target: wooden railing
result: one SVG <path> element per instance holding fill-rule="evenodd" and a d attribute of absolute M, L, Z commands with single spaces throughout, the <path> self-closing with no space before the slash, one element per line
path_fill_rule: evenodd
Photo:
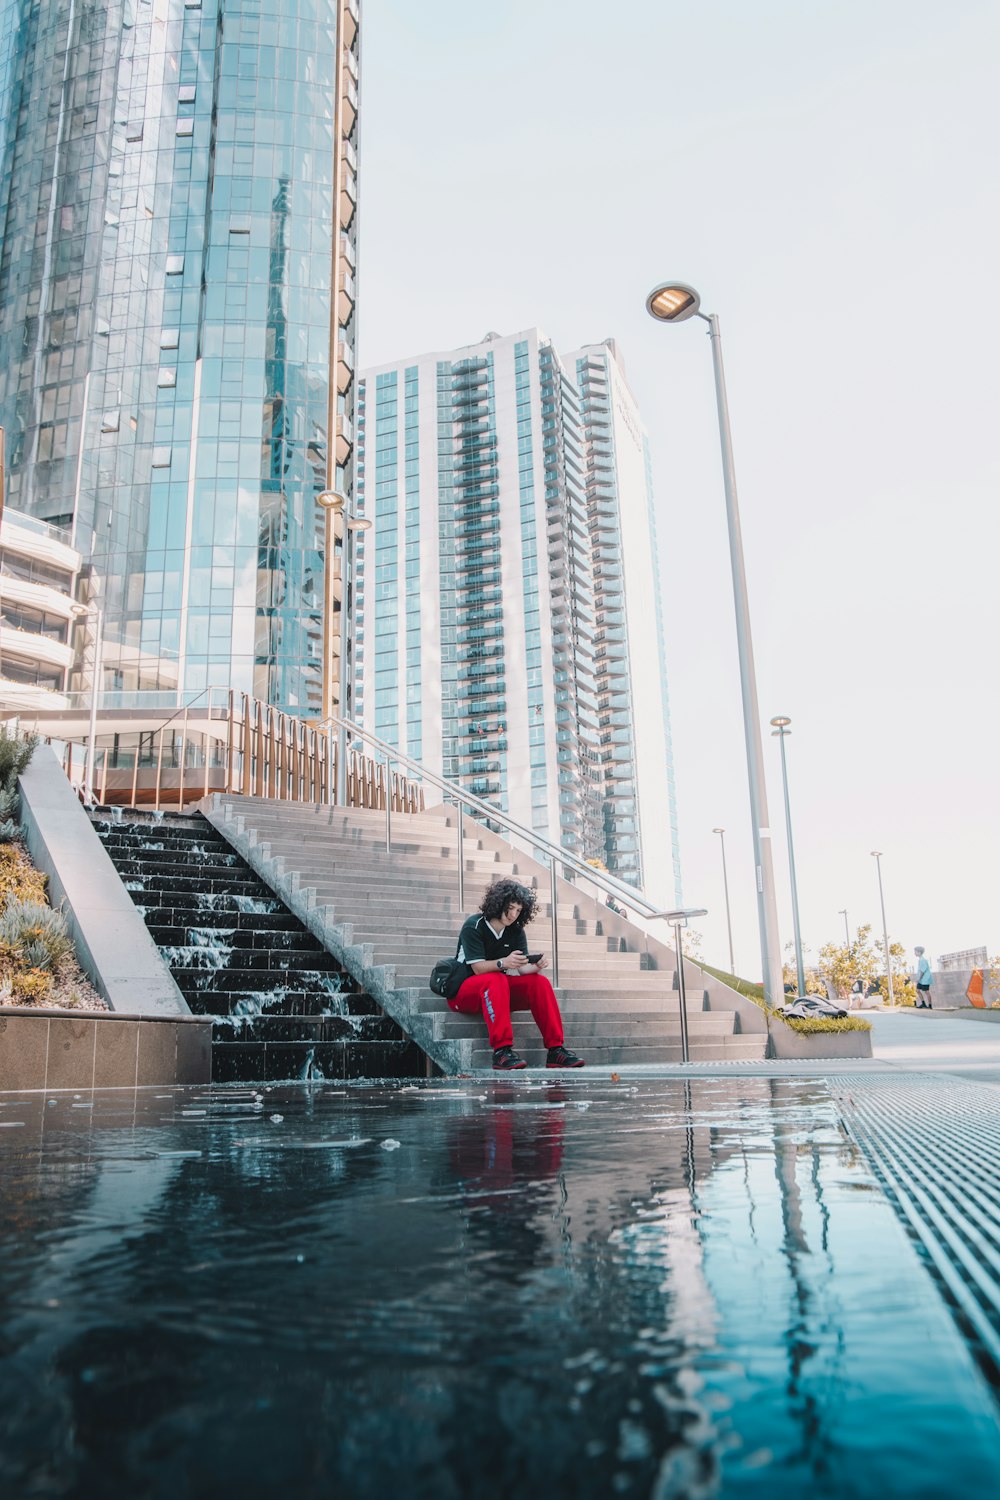
<path fill-rule="evenodd" d="M 163 719 L 162 713 L 133 708 L 99 713 L 92 773 L 87 765 L 88 736 L 68 724 L 62 732 L 54 725 L 38 726 L 50 738 L 64 741 L 64 769 L 84 794 L 103 805 L 127 805 L 180 810 L 215 791 L 298 802 L 329 804 L 336 802 L 338 743 L 334 731 L 285 713 L 246 694 L 209 690 Z M 424 805 L 421 785 L 386 765 L 386 761 L 347 751 L 346 805 L 398 812 L 420 811 Z"/>

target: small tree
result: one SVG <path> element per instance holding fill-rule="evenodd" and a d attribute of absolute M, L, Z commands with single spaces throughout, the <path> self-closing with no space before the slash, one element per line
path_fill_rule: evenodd
<path fill-rule="evenodd" d="M 820 951 L 818 967 L 819 976 L 830 983 L 840 1000 L 847 1001 L 855 982 L 860 979 L 866 987 L 874 983 L 878 977 L 879 957 L 872 944 L 870 923 L 858 928 L 857 939 L 849 945 L 827 943 Z"/>
<path fill-rule="evenodd" d="M 889 950 L 893 997 L 894 1003 L 898 1005 L 916 1005 L 916 988 L 909 976 L 909 967 L 906 951 L 901 943 L 890 941 Z M 888 1004 L 889 995 L 882 941 L 876 940 L 875 945 L 878 951 L 879 972 L 876 982 L 876 990 L 882 1000 Z"/>
<path fill-rule="evenodd" d="M 886 969 L 881 940 L 873 940 L 870 923 L 859 928 L 856 941 L 849 945 L 828 943 L 821 949 L 818 970 L 819 975 L 830 983 L 840 1000 L 847 1001 L 857 980 L 861 980 L 866 990 L 871 990 L 884 1001 L 888 1000 Z M 893 996 L 896 1004 L 915 1004 L 916 992 L 907 975 L 905 948 L 890 940 L 889 949 L 893 983 Z"/>
<path fill-rule="evenodd" d="M 1000 1008 L 1000 954 L 989 959 L 987 969 L 984 975 L 984 990 L 987 996 L 986 1002 L 990 1008 Z"/>

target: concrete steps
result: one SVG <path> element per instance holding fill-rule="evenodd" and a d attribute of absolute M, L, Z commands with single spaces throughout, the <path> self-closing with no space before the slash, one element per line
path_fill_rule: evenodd
<path fill-rule="evenodd" d="M 203 806 L 207 818 L 355 978 L 446 1073 L 492 1065 L 481 1021 L 455 1014 L 426 985 L 435 960 L 452 954 L 463 915 L 457 908 L 457 828 L 454 808 L 392 817 L 392 850 L 385 849 L 385 813 L 358 809 L 342 810 L 215 795 Z M 668 1062 L 680 1059 L 679 1003 L 673 954 L 584 892 L 560 879 L 557 900 L 559 927 L 559 997 L 569 1043 L 594 1063 Z M 767 1039 L 760 1012 L 688 963 L 688 1026 L 692 1061 L 764 1057 Z M 548 869 L 466 818 L 463 847 L 466 910 L 475 909 L 488 882 L 509 873 L 538 892 L 539 910 L 529 931 L 529 947 L 551 952 L 550 875 Z M 545 1061 L 531 1017 L 515 1012 L 516 1046 L 533 1061 Z"/>

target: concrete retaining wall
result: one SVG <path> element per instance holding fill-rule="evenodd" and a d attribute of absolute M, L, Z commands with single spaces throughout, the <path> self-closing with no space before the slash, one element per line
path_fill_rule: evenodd
<path fill-rule="evenodd" d="M 21 816 L 32 861 L 49 876 L 49 899 L 65 913 L 81 968 L 113 1011 L 141 1017 L 190 1017 L 191 1011 L 172 977 L 50 745 L 39 745 L 20 780 Z"/>
<path fill-rule="evenodd" d="M 50 746 L 39 745 L 20 780 L 21 816 L 32 861 L 47 875 L 51 904 L 64 912 L 81 968 L 111 1008 L 110 1013 L 19 1007 L 0 1008 L 0 1090 L 82 1089 L 206 1083 L 211 1079 L 211 1020 L 193 1016 Z"/>
<path fill-rule="evenodd" d="M 852 1031 L 801 1034 L 776 1016 L 768 1017 L 770 1037 L 770 1056 L 780 1059 L 814 1059 L 818 1060 L 872 1056 L 872 1031 Z"/>
<path fill-rule="evenodd" d="M 130 1088 L 147 1085 L 204 1084 L 211 1079 L 211 1025 L 198 1018 L 151 1019 L 145 1016 L 28 1008 L 5 1008 L 0 1011 L 0 1091 L 54 1091 L 62 1089 Z"/>

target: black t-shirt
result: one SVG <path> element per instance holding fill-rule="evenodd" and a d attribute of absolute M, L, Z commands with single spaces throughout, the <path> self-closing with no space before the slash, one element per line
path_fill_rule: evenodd
<path fill-rule="evenodd" d="M 495 936 L 486 918 L 481 914 L 476 914 L 466 919 L 460 932 L 456 957 L 463 962 L 472 963 L 502 959 L 517 949 L 527 954 L 528 948 L 523 926 L 517 923 L 503 929 L 499 939 Z"/>

